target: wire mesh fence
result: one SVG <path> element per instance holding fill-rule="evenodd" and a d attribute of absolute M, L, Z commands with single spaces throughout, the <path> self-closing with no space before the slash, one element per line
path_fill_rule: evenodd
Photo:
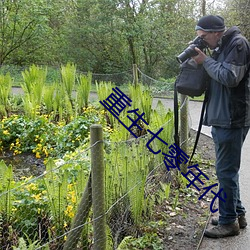
<path fill-rule="evenodd" d="M 99 138 L 88 147 L 74 152 L 77 157 L 69 157 L 59 160 L 48 159 L 42 167 L 43 173 L 36 176 L 32 175 L 28 177 L 16 177 L 13 168 L 2 160 L 0 164 L 0 249 L 99 249 L 126 249 L 121 247 L 128 245 L 129 240 L 146 233 L 146 229 L 139 226 L 144 222 L 149 221 L 155 216 L 156 204 L 165 198 L 168 183 L 171 177 L 164 164 L 163 158 L 152 152 L 168 149 L 160 140 L 151 142 L 151 153 L 149 149 L 148 144 L 153 135 L 148 133 L 136 138 L 131 137 L 127 140 L 111 140 Z M 161 127 L 165 132 L 163 138 L 169 145 L 173 143 L 173 114 L 169 113 L 161 122 L 160 118 L 161 112 L 151 120 L 151 126 L 154 133 Z M 102 169 L 98 169 L 93 172 L 94 167 L 104 160 L 103 184 L 101 178 L 93 181 L 98 174 L 102 173 Z M 141 73 L 142 77 L 142 82 L 147 85 L 148 79 L 152 82 L 157 81 Z M 103 147 L 91 159 L 92 151 L 99 143 Z M 186 106 L 187 98 L 182 103 L 181 110 Z M 97 210 L 104 205 L 104 212 Z M 124 129 L 120 127 L 120 132 L 125 134 Z M 160 239 L 153 239 L 160 245 Z M 102 160 L 101 151 L 105 152 Z M 187 142 L 184 137 L 183 143 Z"/>
<path fill-rule="evenodd" d="M 153 154 L 147 153 L 146 146 L 147 135 L 137 140 L 131 140 L 111 143 L 105 141 L 105 177 L 103 185 L 105 185 L 105 212 L 94 218 L 93 200 L 97 208 L 101 207 L 102 197 L 101 193 L 92 192 L 96 189 L 100 190 L 102 183 L 93 183 L 93 170 L 83 159 L 90 155 L 90 151 L 95 145 L 80 153 L 85 156 L 79 162 L 56 162 L 49 160 L 46 164 L 46 169 L 43 174 L 36 177 L 24 178 L 19 181 L 19 186 L 12 188 L 14 180 L 12 169 L 1 162 L 1 192 L 0 196 L 1 212 L 0 228 L 1 232 L 1 249 L 27 249 L 20 246 L 33 247 L 32 249 L 117 249 L 126 236 L 135 236 L 139 233 L 137 229 L 139 224 L 144 220 L 153 216 L 153 210 L 156 186 L 160 186 L 160 182 L 166 178 L 166 173 L 164 164 L 155 165 Z M 102 219 L 106 217 L 105 230 L 98 230 Z M 96 162 L 102 161 L 101 156 L 95 155 Z M 99 241 L 101 245 L 95 247 Z M 94 227 L 97 232 L 95 236 Z"/>
<path fill-rule="evenodd" d="M 92 72 L 92 84 L 95 84 L 97 82 L 112 82 L 118 86 L 132 84 L 135 82 L 135 70 L 136 70 L 137 74 L 136 78 L 138 78 L 137 81 L 145 86 L 149 87 L 154 94 L 160 96 L 165 96 L 172 97 L 174 88 L 174 79 L 159 79 L 157 80 L 149 76 L 143 72 L 140 68 L 135 65 L 135 69 L 131 69 L 125 71 L 107 74 L 96 73 Z M 0 70 L 0 74 L 5 74 L 10 73 L 14 81 L 14 86 L 19 86 L 23 81 L 22 73 L 30 68 L 23 66 L 21 67 L 9 65 L 3 65 Z M 52 66 L 48 67 L 43 65 L 40 65 L 41 68 L 47 68 L 47 81 L 49 85 L 55 82 L 60 82 L 61 80 L 60 67 Z M 77 75 L 83 74 L 87 76 L 88 72 L 84 72 L 77 70 Z"/>

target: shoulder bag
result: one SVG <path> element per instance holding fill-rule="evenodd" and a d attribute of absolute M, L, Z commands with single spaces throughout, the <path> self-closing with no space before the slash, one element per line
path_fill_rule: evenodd
<path fill-rule="evenodd" d="M 191 58 L 181 64 L 180 68 L 180 72 L 176 80 L 175 85 L 177 92 L 181 93 L 181 94 L 190 96 L 192 97 L 197 96 L 201 96 L 205 91 L 207 87 L 207 82 L 209 78 L 207 73 L 204 68 L 203 65 L 199 65 Z"/>

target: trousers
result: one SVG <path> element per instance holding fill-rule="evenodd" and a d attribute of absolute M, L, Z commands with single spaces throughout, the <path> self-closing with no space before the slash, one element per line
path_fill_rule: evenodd
<path fill-rule="evenodd" d="M 213 126 L 211 131 L 213 139 L 215 145 L 216 165 L 216 173 L 219 183 L 219 189 L 223 188 L 224 197 L 224 201 L 219 198 L 219 224 L 229 224 L 234 223 L 238 216 L 246 213 L 245 208 L 244 208 L 240 199 L 239 176 L 239 172 L 241 160 L 241 153 L 243 144 L 248 132 L 249 127 L 237 128 L 230 128 L 230 129 L 218 127 Z"/>

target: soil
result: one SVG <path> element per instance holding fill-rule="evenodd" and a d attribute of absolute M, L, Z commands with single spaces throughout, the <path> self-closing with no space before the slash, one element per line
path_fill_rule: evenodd
<path fill-rule="evenodd" d="M 168 227 L 161 230 L 160 234 L 163 234 L 164 250 L 194 250 L 199 248 L 207 222 L 211 213 L 210 208 L 212 197 L 207 195 L 199 201 L 198 198 L 204 191 L 199 193 L 194 187 L 192 190 L 190 199 L 187 199 L 188 193 L 190 194 L 187 189 L 191 192 L 190 187 L 180 192 L 178 210 L 173 210 L 169 204 L 166 204 L 165 212 L 168 216 Z M 215 160 L 214 145 L 211 137 L 201 134 L 196 151 L 197 152 L 193 163 L 196 164 L 195 160 L 198 159 L 199 165 L 199 169 L 208 176 L 211 181 L 210 185 L 217 182 L 214 165 Z M 190 135 L 192 139 L 190 144 L 192 147 L 196 132 L 191 130 Z"/>
<path fill-rule="evenodd" d="M 24 177 L 23 176 L 27 177 L 34 176 L 38 176 L 44 173 L 45 169 L 45 166 L 43 162 L 43 159 L 39 159 L 35 157 L 35 155 L 31 153 L 24 153 L 17 155 L 14 156 L 12 152 L 8 152 L 1 156 L 0 155 L 0 160 L 4 160 L 5 164 L 8 165 L 12 165 L 14 174 L 14 177 L 16 181 L 20 179 L 20 177 Z"/>

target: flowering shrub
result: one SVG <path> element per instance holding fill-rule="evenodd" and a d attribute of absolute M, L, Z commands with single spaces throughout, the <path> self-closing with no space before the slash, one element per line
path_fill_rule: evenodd
<path fill-rule="evenodd" d="M 10 220 L 8 221 L 12 226 L 14 232 L 18 232 L 19 236 L 24 237 L 28 235 L 31 240 L 37 239 L 37 235 L 39 235 L 39 240 L 48 240 L 49 235 L 48 232 L 54 236 L 59 236 L 69 230 L 71 222 L 76 212 L 77 206 L 80 200 L 82 191 L 83 191 L 89 176 L 90 161 L 82 149 L 78 149 L 73 157 L 68 155 L 60 160 L 49 160 L 46 165 L 46 171 L 43 176 L 36 178 L 32 176 L 28 177 L 24 177 L 12 185 L 15 185 L 12 191 L 12 197 L 10 201 L 12 205 L 12 209 L 9 215 Z M 4 197 L 0 195 L 0 203 Z M 4 212 L 0 210 L 0 214 Z M 20 227 L 23 230 L 20 232 Z M 59 168 L 57 172 L 56 168 Z"/>
<path fill-rule="evenodd" d="M 88 139 L 89 135 L 90 126 L 95 123 L 99 123 L 103 121 L 102 114 L 100 113 L 92 107 L 87 107 L 84 111 L 82 115 L 72 120 L 68 123 L 62 122 L 55 123 L 50 120 L 50 116 L 47 115 L 39 116 L 33 119 L 23 116 L 12 115 L 11 117 L 3 118 L 0 122 L 0 152 L 8 151 L 12 151 L 14 155 L 20 154 L 24 152 L 33 152 L 37 158 L 62 155 L 68 151 L 73 151 Z"/>

